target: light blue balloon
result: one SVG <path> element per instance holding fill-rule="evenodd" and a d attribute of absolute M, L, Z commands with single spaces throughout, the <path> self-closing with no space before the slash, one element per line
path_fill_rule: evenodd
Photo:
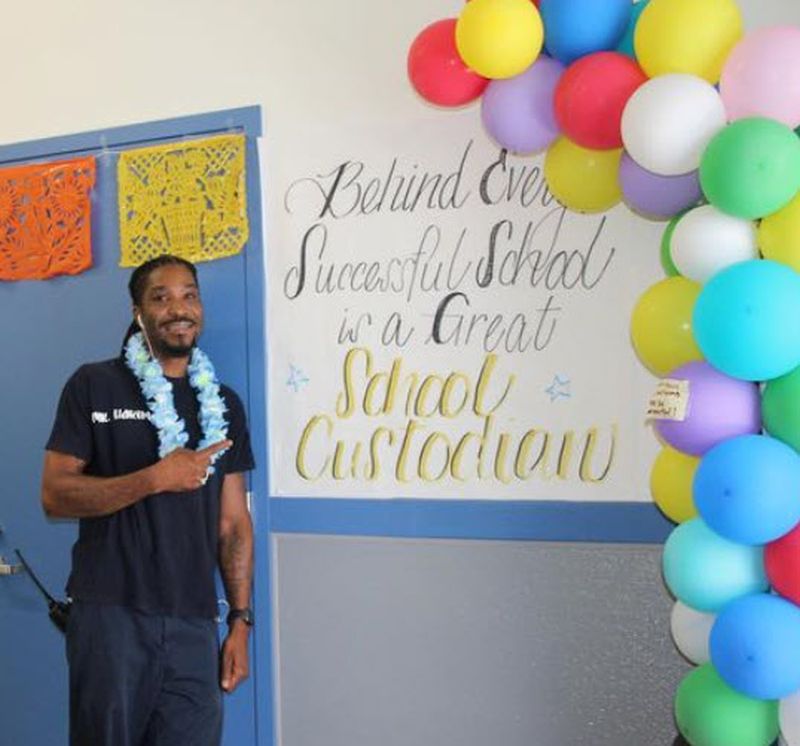
<path fill-rule="evenodd" d="M 766 381 L 789 372 L 800 364 L 800 275 L 788 266 L 768 259 L 741 262 L 730 266 L 713 276 L 700 292 L 693 314 L 692 326 L 696 341 L 706 359 L 716 368 L 733 377 L 751 381 Z"/>
<path fill-rule="evenodd" d="M 726 539 L 743 544 L 765 544 L 787 534 L 800 520 L 800 458 L 791 447 L 769 436 L 750 434 L 727 439 L 710 450 L 702 459 L 695 474 L 693 486 L 694 503 L 701 517 L 712 530 Z"/>
<path fill-rule="evenodd" d="M 650 0 L 640 0 L 633 5 L 633 10 L 627 28 L 623 37 L 617 47 L 617 51 L 630 57 L 636 59 L 633 40 L 636 24 L 642 12 Z"/>
<path fill-rule="evenodd" d="M 605 50 L 614 50 L 624 35 L 633 11 L 632 0 L 540 0 L 540 12 L 545 32 L 545 47 L 549 54 L 565 64 L 569 64 L 578 58 L 594 52 Z"/>
<path fill-rule="evenodd" d="M 720 612 L 712 628 L 709 645 L 711 660 L 719 674 L 727 684 L 744 695 L 763 700 L 776 700 L 789 696 L 800 689 L 800 608 L 781 597 L 767 594 L 755 594 L 733 601 Z"/>
<path fill-rule="evenodd" d="M 701 518 L 694 518 L 676 527 L 666 541 L 663 554 L 663 572 L 665 581 L 672 594 L 685 604 L 699 611 L 716 612 L 731 601 L 745 595 L 767 590 L 768 582 L 764 567 L 762 548 L 731 542 L 712 531 Z"/>

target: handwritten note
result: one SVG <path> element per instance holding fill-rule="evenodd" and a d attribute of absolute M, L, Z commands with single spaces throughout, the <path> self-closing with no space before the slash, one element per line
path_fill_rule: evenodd
<path fill-rule="evenodd" d="M 685 380 L 665 378 L 660 381 L 649 401 L 646 415 L 647 419 L 662 419 L 678 421 L 684 421 L 688 414 L 690 391 L 690 382 Z"/>

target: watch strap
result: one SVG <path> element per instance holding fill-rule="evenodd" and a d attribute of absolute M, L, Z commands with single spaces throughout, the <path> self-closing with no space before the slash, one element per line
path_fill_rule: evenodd
<path fill-rule="evenodd" d="M 227 624 L 229 625 L 234 621 L 238 619 L 243 621 L 246 625 L 253 626 L 254 622 L 254 614 L 252 608 L 241 608 L 237 609 L 235 608 L 230 609 L 226 619 Z"/>

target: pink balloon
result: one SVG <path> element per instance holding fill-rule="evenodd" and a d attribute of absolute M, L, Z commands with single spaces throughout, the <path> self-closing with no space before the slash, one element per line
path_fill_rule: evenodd
<path fill-rule="evenodd" d="M 800 28 L 791 26 L 781 26 L 762 29 L 747 34 L 732 50 L 724 66 L 720 82 L 720 92 L 729 121 L 754 116 L 762 116 L 777 120 L 793 128 L 800 124 Z"/>

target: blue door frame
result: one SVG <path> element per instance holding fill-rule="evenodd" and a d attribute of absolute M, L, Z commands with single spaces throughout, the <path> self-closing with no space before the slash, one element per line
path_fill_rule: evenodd
<path fill-rule="evenodd" d="M 253 449 L 259 466 L 250 476 L 251 507 L 255 531 L 257 564 L 254 581 L 254 600 L 258 622 L 252 642 L 253 648 L 251 671 L 253 678 L 254 718 L 253 731 L 256 746 L 272 746 L 274 738 L 271 616 L 270 611 L 270 572 L 268 488 L 268 447 L 266 398 L 264 261 L 262 203 L 258 153 L 256 140 L 261 134 L 261 109 L 254 106 L 88 132 L 0 146 L 0 167 L 20 163 L 129 148 L 160 142 L 232 132 L 244 133 L 247 137 L 246 171 L 250 236 L 244 255 L 247 365 L 247 405 Z"/>

